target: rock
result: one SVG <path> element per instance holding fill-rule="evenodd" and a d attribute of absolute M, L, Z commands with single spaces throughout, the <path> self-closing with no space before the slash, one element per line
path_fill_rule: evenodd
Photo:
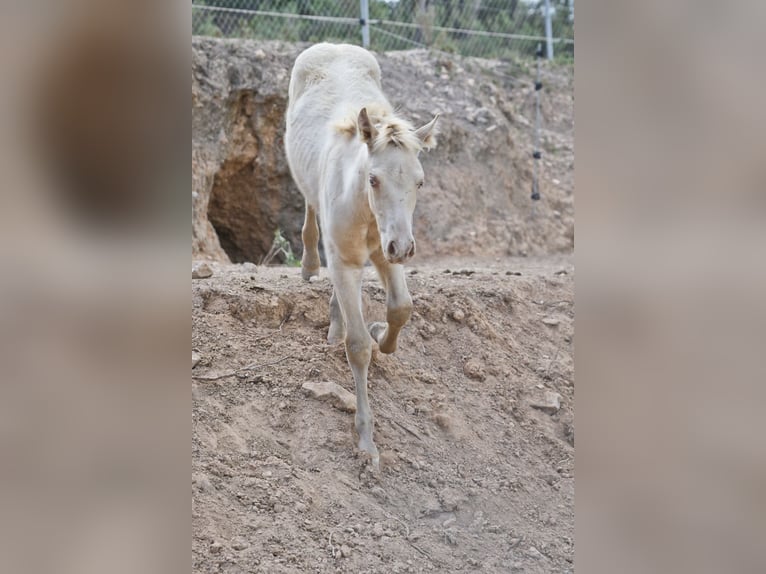
<path fill-rule="evenodd" d="M 198 365 L 201 359 L 201 356 L 197 353 L 193 351 L 192 352 L 192 369 Z"/>
<path fill-rule="evenodd" d="M 344 558 L 348 558 L 351 554 L 351 548 L 343 543 L 340 548 L 340 552 L 342 557 Z"/>
<path fill-rule="evenodd" d="M 370 493 L 377 498 L 381 500 L 386 500 L 387 496 L 385 490 L 379 486 L 373 486 L 375 487 L 371 488 Z"/>
<path fill-rule="evenodd" d="M 456 523 L 456 518 L 454 517 L 450 517 L 442 523 L 442 527 L 446 529 L 447 528 L 448 528 Z"/>
<path fill-rule="evenodd" d="M 201 279 L 210 277 L 213 275 L 213 271 L 207 263 L 203 262 L 194 265 L 192 271 L 192 279 Z"/>
<path fill-rule="evenodd" d="M 466 498 L 462 493 L 451 487 L 446 487 L 439 492 L 438 495 L 442 510 L 446 512 L 454 512 L 460 509 L 461 506 L 466 503 Z"/>
<path fill-rule="evenodd" d="M 463 369 L 464 374 L 470 379 L 480 381 L 484 381 L 486 377 L 486 372 L 483 364 L 478 361 L 474 359 L 470 359 L 464 364 Z"/>
<path fill-rule="evenodd" d="M 220 542 L 214 541 L 214 542 L 210 544 L 209 549 L 210 553 L 213 554 L 218 554 L 222 552 L 223 546 Z"/>
<path fill-rule="evenodd" d="M 538 550 L 533 546 L 530 546 L 528 550 L 527 551 L 527 555 L 535 559 L 542 559 L 546 557 Z"/>
<path fill-rule="evenodd" d="M 556 392 L 548 390 L 544 394 L 542 399 L 530 403 L 532 407 L 547 413 L 550 414 L 555 414 L 560 408 L 561 395 Z"/>
<path fill-rule="evenodd" d="M 232 549 L 240 551 L 245 549 L 249 547 L 249 543 L 244 539 L 240 537 L 236 537 L 238 538 L 233 539 L 231 545 Z"/>
<path fill-rule="evenodd" d="M 375 538 L 380 538 L 384 535 L 384 531 L 383 527 L 381 523 L 374 523 L 373 527 L 373 531 L 372 533 Z"/>
<path fill-rule="evenodd" d="M 459 323 L 463 321 L 465 318 L 465 314 L 460 308 L 456 309 L 452 312 L 452 316 L 453 320 Z"/>
<path fill-rule="evenodd" d="M 560 320 L 555 318 L 554 318 L 547 317 L 542 319 L 542 323 L 548 326 L 557 326 L 560 324 Z"/>
<path fill-rule="evenodd" d="M 306 392 L 307 395 L 319 400 L 330 402 L 335 408 L 345 412 L 356 412 L 356 399 L 355 395 L 334 382 L 326 381 L 328 382 L 307 382 L 302 385 L 302 389 Z"/>

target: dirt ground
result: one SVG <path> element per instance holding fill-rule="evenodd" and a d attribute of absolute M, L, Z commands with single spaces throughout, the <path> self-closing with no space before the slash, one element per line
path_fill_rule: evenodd
<path fill-rule="evenodd" d="M 540 258 L 506 258 L 489 261 L 443 260 L 408 265 L 408 281 L 416 309 L 393 355 L 374 354 L 370 372 L 370 401 L 376 420 L 376 442 L 381 451 L 381 471 L 374 473 L 365 454 L 357 453 L 352 414 L 306 395 L 301 386 L 306 382 L 333 381 L 353 392 L 353 380 L 342 348 L 325 343 L 330 285 L 324 268 L 319 282 L 303 283 L 298 268 L 211 264 L 213 277 L 193 280 L 193 349 L 199 361 L 192 369 L 193 415 L 192 471 L 193 571 L 198 573 L 415 572 L 565 573 L 574 571 L 574 379 L 573 370 L 574 266 L 569 255 Z M 370 267 L 363 288 L 367 321 L 384 319 L 384 292 Z M 539 408 L 556 392 L 561 407 Z"/>

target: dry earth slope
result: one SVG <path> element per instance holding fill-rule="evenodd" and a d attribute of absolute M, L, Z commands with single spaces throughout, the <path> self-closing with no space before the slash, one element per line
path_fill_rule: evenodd
<path fill-rule="evenodd" d="M 370 369 L 371 404 L 376 417 L 376 440 L 382 452 L 381 472 L 374 475 L 365 456 L 356 453 L 352 414 L 307 396 L 301 388 L 305 382 L 333 381 L 353 392 L 353 383 L 342 348 L 325 343 L 330 287 L 327 278 L 304 284 L 297 268 L 212 264 L 213 277 L 193 281 L 193 347 L 200 361 L 193 369 L 193 568 L 194 572 L 497 572 L 553 573 L 573 571 L 574 426 L 573 421 L 573 266 L 568 256 L 476 262 L 467 270 L 450 262 L 412 264 L 407 277 L 416 308 L 395 355 L 376 354 Z M 370 269 L 363 292 L 367 319 L 384 317 L 384 292 Z"/>

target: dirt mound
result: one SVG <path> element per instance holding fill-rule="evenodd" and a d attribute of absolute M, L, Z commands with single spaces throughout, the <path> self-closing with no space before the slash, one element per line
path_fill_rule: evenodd
<path fill-rule="evenodd" d="M 428 121 L 437 112 L 441 113 L 439 147 L 421 156 L 427 179 L 415 215 L 414 226 L 420 252 L 438 255 L 510 255 L 570 252 L 574 242 L 573 171 L 573 68 L 544 63 L 542 110 L 541 202 L 531 202 L 534 107 L 533 71 L 527 61 L 514 64 L 412 50 L 375 55 L 381 65 L 384 90 L 392 104 L 416 124 Z M 308 44 L 192 38 L 192 106 L 193 256 L 221 261 L 261 261 L 278 227 L 300 255 L 303 198 L 291 179 L 284 154 L 283 134 L 289 76 L 295 58 Z"/>
<path fill-rule="evenodd" d="M 301 386 L 307 382 L 331 381 L 353 391 L 353 380 L 342 348 L 325 344 L 330 286 L 325 276 L 317 282 L 302 283 L 299 269 L 213 264 L 213 277 L 193 281 L 193 346 L 198 362 L 193 369 L 193 571 L 198 572 L 456 572 L 460 571 L 549 573 L 573 571 L 573 443 L 573 265 L 568 257 L 512 259 L 468 267 L 458 260 L 412 266 L 407 275 L 416 310 L 394 355 L 374 354 L 370 372 L 370 392 L 382 469 L 374 475 L 365 456 L 356 452 L 352 415 L 308 396 Z M 371 321 L 384 317 L 384 292 L 370 269 L 364 287 L 365 317 Z"/>

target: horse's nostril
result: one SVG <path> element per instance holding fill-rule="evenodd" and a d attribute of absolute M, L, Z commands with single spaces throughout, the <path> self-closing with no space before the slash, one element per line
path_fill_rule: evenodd
<path fill-rule="evenodd" d="M 390 241 L 387 247 L 387 253 L 391 256 L 395 256 L 396 252 L 396 244 L 394 241 Z"/>
<path fill-rule="evenodd" d="M 413 257 L 415 254 L 415 244 L 413 243 L 410 248 L 407 254 L 407 257 Z"/>

